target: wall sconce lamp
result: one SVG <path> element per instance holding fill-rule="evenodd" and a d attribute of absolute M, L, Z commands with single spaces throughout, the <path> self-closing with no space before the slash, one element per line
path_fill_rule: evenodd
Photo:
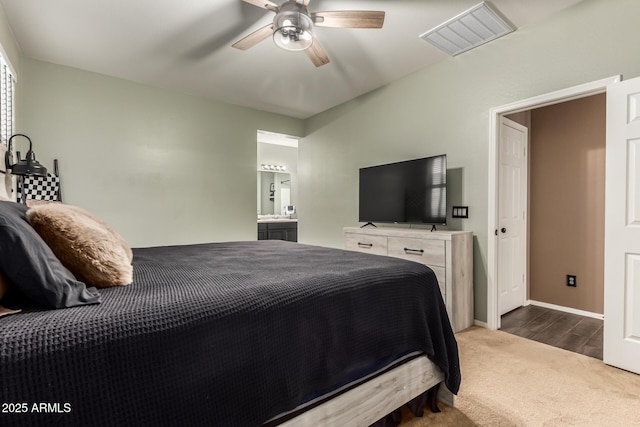
<path fill-rule="evenodd" d="M 10 168 L 13 175 L 22 175 L 47 176 L 47 169 L 36 160 L 34 152 L 32 150 L 32 142 L 30 138 L 23 134 L 14 134 L 9 138 L 7 150 L 5 154 L 5 165 L 8 172 Z M 27 153 L 26 158 L 22 160 L 19 155 L 16 163 L 12 165 L 11 163 L 12 143 L 12 139 L 18 136 L 25 137 L 29 142 L 29 149 Z"/>

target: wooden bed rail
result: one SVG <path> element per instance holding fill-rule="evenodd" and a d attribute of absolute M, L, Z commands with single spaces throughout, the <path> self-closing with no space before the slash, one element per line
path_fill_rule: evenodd
<path fill-rule="evenodd" d="M 349 426 L 368 426 L 444 380 L 444 375 L 426 356 L 421 356 L 401 365 L 293 418 L 280 425 L 282 427 L 304 426 L 309 427 L 322 425 Z M 454 406 L 454 395 L 442 384 L 438 392 L 438 399 L 447 405 Z"/>

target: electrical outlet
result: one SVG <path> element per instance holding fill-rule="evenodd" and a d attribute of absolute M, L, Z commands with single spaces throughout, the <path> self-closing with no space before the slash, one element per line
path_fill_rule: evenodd
<path fill-rule="evenodd" d="M 567 278 L 567 282 L 566 285 L 572 287 L 576 287 L 577 285 L 576 275 L 567 275 L 566 278 Z"/>

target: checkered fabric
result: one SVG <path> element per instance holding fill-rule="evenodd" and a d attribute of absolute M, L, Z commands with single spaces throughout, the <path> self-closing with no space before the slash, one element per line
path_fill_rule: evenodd
<path fill-rule="evenodd" d="M 18 180 L 17 190 L 19 201 L 24 201 L 28 199 L 51 201 L 59 201 L 60 178 L 54 175 L 48 174 L 47 177 L 25 176 Z"/>

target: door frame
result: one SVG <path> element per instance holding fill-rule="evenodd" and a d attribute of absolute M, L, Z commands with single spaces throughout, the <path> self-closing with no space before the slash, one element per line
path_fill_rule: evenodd
<path fill-rule="evenodd" d="M 500 317 L 498 309 L 498 294 L 497 277 L 498 268 L 497 239 L 493 232 L 498 228 L 499 161 L 500 116 L 556 104 L 606 92 L 607 85 L 622 81 L 622 75 L 616 75 L 607 78 L 571 87 L 492 108 L 489 112 L 489 148 L 488 171 L 488 222 L 487 235 L 488 239 L 487 262 L 487 329 L 500 329 Z"/>

